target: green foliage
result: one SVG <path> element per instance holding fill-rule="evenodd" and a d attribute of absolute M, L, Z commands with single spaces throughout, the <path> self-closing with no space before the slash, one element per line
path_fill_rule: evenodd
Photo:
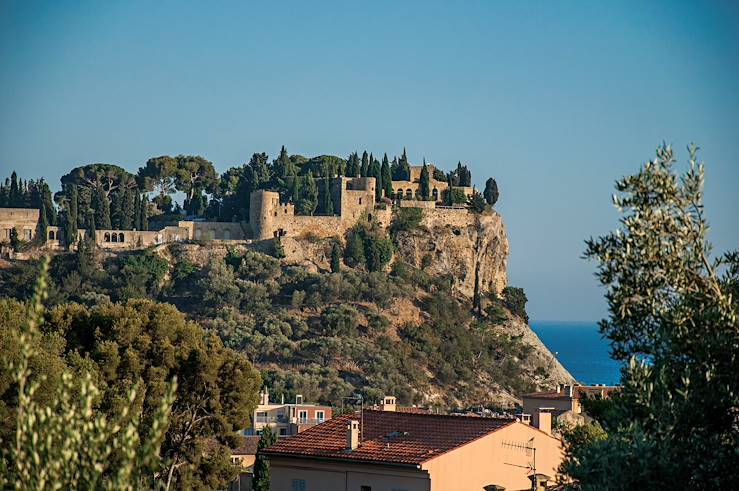
<path fill-rule="evenodd" d="M 607 438 L 572 448 L 563 466 L 573 489 L 731 489 L 739 479 L 736 450 L 739 446 L 736 410 L 739 405 L 739 380 L 735 374 L 739 358 L 739 340 L 737 288 L 739 281 L 739 254 L 731 253 L 711 261 L 702 204 L 704 168 L 696 159 L 696 147 L 690 147 L 690 168 L 680 177 L 673 171 L 674 159 L 671 147 L 660 145 L 655 159 L 645 164 L 637 174 L 618 180 L 613 204 L 623 213 L 620 230 L 587 242 L 586 257 L 597 260 L 599 281 L 606 287 L 610 318 L 601 322 L 601 332 L 610 340 L 614 359 L 630 361 L 622 368 L 622 387 L 616 396 L 596 404 L 586 402 L 586 408 L 608 433 Z"/>
<path fill-rule="evenodd" d="M 332 245 L 331 252 L 331 272 L 336 273 L 340 272 L 341 268 L 342 249 L 340 244 L 338 241 L 334 241 Z"/>
<path fill-rule="evenodd" d="M 270 465 L 268 460 L 261 452 L 276 442 L 278 438 L 268 425 L 263 430 L 258 443 L 256 461 L 254 467 L 254 472 L 252 484 L 253 491 L 270 491 Z"/>
<path fill-rule="evenodd" d="M 393 218 L 390 228 L 390 233 L 394 235 L 398 232 L 414 230 L 418 229 L 423 218 L 423 210 L 420 208 L 399 208 L 396 215 Z"/>
<path fill-rule="evenodd" d="M 271 256 L 277 259 L 281 259 L 285 257 L 285 253 L 284 248 L 281 241 L 279 237 L 272 239 L 270 254 Z"/>
<path fill-rule="evenodd" d="M 347 245 L 345 251 L 345 258 L 351 266 L 365 265 L 369 271 L 381 271 L 392 257 L 393 251 L 392 242 L 378 227 L 360 223 L 347 232 Z"/>
<path fill-rule="evenodd" d="M 358 325 L 358 313 L 356 309 L 348 305 L 331 306 L 324 309 L 321 315 L 320 322 L 322 334 L 329 336 L 356 336 L 358 333 L 357 329 Z"/>
<path fill-rule="evenodd" d="M 499 192 L 497 183 L 495 179 L 489 178 L 486 182 L 484 193 L 483 192 L 486 203 L 492 207 L 497 203 L 499 196 Z"/>
<path fill-rule="evenodd" d="M 472 211 L 477 213 L 481 213 L 486 210 L 488 205 L 483 197 L 479 192 L 475 191 L 467 200 L 468 208 Z"/>
<path fill-rule="evenodd" d="M 430 197 L 430 176 L 429 172 L 428 167 L 424 161 L 420 176 L 419 183 L 419 193 L 421 200 L 429 201 Z"/>
<path fill-rule="evenodd" d="M 14 424 L 15 444 L 4 445 L 0 462 L 0 485 L 5 488 L 34 490 L 52 487 L 59 489 L 133 489 L 162 487 L 162 483 L 154 480 L 161 466 L 159 449 L 168 425 L 168 420 L 176 386 L 174 381 L 166 385 L 147 424 L 147 436 L 141 440 L 141 411 L 136 403 L 137 394 L 136 387 L 121 395 L 125 402 L 116 414 L 107 416 L 92 409 L 100 393 L 93 382 L 92 376 L 86 371 L 76 384 L 72 373 L 65 368 L 47 391 L 47 401 L 38 401 L 37 392 L 44 379 L 34 380 L 34 366 L 31 362 L 38 354 L 38 346 L 33 339 L 40 337 L 39 327 L 42 322 L 43 309 L 42 302 L 46 292 L 45 277 L 48 261 L 44 261 L 23 329 L 15 329 L 13 337 L 17 342 L 16 360 L 7 366 L 17 390 Z"/>
<path fill-rule="evenodd" d="M 118 284 L 118 298 L 122 299 L 137 298 L 145 298 L 149 296 L 156 296 L 161 286 L 162 281 L 168 270 L 168 265 L 167 261 L 151 251 L 147 251 L 143 253 L 138 253 L 122 256 L 119 262 L 119 274 L 116 280 Z"/>
<path fill-rule="evenodd" d="M 528 323 L 529 318 L 525 308 L 528 299 L 523 289 L 521 288 L 506 286 L 502 292 L 503 296 L 502 303 L 509 311 L 521 318 L 524 322 Z"/>

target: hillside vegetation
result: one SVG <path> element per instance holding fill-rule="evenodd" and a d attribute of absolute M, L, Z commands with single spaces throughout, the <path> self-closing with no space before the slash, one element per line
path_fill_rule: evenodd
<path fill-rule="evenodd" d="M 392 393 L 404 404 L 418 403 L 447 407 L 486 403 L 510 407 L 520 393 L 570 378 L 525 325 L 525 297 L 520 290 L 509 288 L 474 299 L 460 292 L 460 283 L 451 269 L 446 274 L 433 257 L 415 259 L 406 249 L 409 243 L 418 248 L 420 220 L 396 226 L 390 235 L 364 222 L 348 234 L 346 240 L 309 238 L 296 240 L 290 245 L 267 243 L 229 247 L 213 244 L 173 244 L 143 251 L 113 254 L 85 246 L 75 253 L 58 255 L 52 259 L 49 301 L 53 304 L 79 303 L 95 310 L 112 308 L 106 305 L 142 298 L 169 303 L 221 339 L 225 346 L 245 354 L 259 370 L 274 395 L 284 394 L 287 400 L 299 393 L 311 400 L 340 404 L 342 397 L 358 391 L 371 401 Z M 1 273 L 3 291 L 21 299 L 28 298 L 37 263 L 28 262 Z M 435 241 L 454 232 L 434 231 Z M 294 260 L 298 249 L 303 262 Z M 468 271 L 455 271 L 464 278 Z"/>

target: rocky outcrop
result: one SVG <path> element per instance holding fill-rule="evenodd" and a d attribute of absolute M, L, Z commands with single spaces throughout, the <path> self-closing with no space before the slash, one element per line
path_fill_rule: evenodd
<path fill-rule="evenodd" d="M 466 210 L 437 208 L 423 211 L 423 217 L 419 227 L 413 230 L 396 233 L 397 255 L 406 261 L 432 275 L 452 275 L 455 290 L 468 297 L 474 296 L 476 277 L 481 292 L 492 291 L 499 293 L 506 286 L 507 280 L 506 272 L 509 247 L 501 216 L 493 211 L 482 214 L 471 213 Z"/>

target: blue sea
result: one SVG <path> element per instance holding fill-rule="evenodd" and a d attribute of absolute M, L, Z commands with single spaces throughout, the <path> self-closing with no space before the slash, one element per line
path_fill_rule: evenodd
<path fill-rule="evenodd" d="M 620 378 L 619 363 L 609 357 L 609 346 L 608 341 L 602 338 L 599 332 L 597 322 L 547 321 L 531 321 L 531 326 L 534 331 L 565 368 L 569 371 L 578 382 L 585 384 L 599 384 L 615 385 L 619 383 Z"/>

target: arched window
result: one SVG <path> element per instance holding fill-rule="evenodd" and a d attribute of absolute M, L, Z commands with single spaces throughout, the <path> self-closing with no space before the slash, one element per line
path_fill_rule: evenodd
<path fill-rule="evenodd" d="M 55 240 L 55 232 L 51 230 L 48 233 L 48 239 L 51 240 Z"/>
<path fill-rule="evenodd" d="M 124 238 L 125 238 L 123 233 L 120 233 L 119 236 L 119 242 L 123 243 L 124 242 Z"/>
<path fill-rule="evenodd" d="M 110 242 L 111 238 L 110 239 L 110 234 L 106 232 L 104 235 L 104 241 L 106 242 Z"/>
<path fill-rule="evenodd" d="M 118 235 L 116 233 L 112 233 L 112 237 L 111 238 L 114 243 L 118 242 Z"/>
<path fill-rule="evenodd" d="M 435 187 L 432 191 L 432 197 L 434 201 L 437 201 L 439 196 L 438 191 Z"/>

